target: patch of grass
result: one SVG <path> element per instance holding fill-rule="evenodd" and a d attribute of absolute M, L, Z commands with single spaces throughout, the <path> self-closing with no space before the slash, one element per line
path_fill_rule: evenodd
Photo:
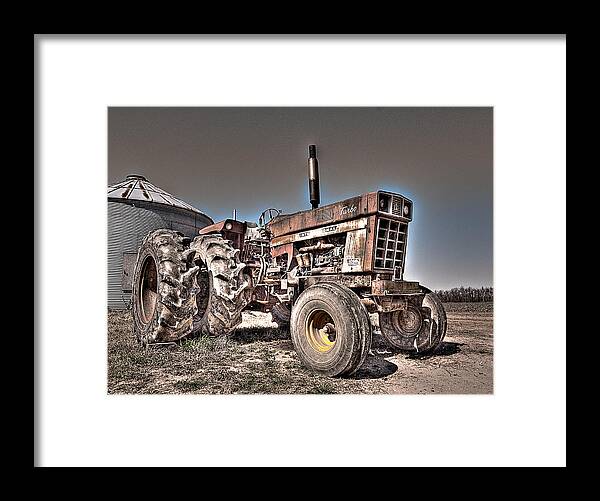
<path fill-rule="evenodd" d="M 320 381 L 315 383 L 311 389 L 310 393 L 321 394 L 333 394 L 338 393 L 334 387 L 330 382 L 324 381 Z"/>
<path fill-rule="evenodd" d="M 183 380 L 175 382 L 173 386 L 178 390 L 185 392 L 194 392 L 202 389 L 206 387 L 209 383 L 208 381 L 200 379 L 196 379 L 192 380 Z"/>
<path fill-rule="evenodd" d="M 248 393 L 269 394 L 273 394 L 288 393 L 291 386 L 294 381 L 292 376 L 277 372 L 261 371 L 252 370 L 248 372 L 236 374 L 231 383 L 229 390 L 231 393 L 250 394 Z"/>
<path fill-rule="evenodd" d="M 223 342 L 214 337 L 206 336 L 201 336 L 199 337 L 182 341 L 181 344 L 181 348 L 185 351 L 197 352 L 214 351 L 218 350 L 223 348 Z"/>
<path fill-rule="evenodd" d="M 148 365 L 150 361 L 147 355 L 142 352 L 132 351 L 124 354 L 125 361 L 124 362 L 128 364 L 132 364 L 142 366 Z"/>
<path fill-rule="evenodd" d="M 263 326 L 247 323 L 234 331 L 228 343 L 223 347 L 222 339 L 205 336 L 183 341 L 175 346 L 157 346 L 144 349 L 138 344 L 133 334 L 131 312 L 108 312 L 108 393 L 184 393 L 249 394 L 340 393 L 347 385 L 356 388 L 356 382 L 346 381 L 330 381 L 303 369 L 290 343 L 288 331 L 274 327 L 270 324 Z"/>

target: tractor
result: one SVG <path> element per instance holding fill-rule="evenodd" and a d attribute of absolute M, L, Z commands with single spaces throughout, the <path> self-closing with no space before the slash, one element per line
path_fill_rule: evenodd
<path fill-rule="evenodd" d="M 372 192 L 320 207 L 319 169 L 315 145 L 310 145 L 308 163 L 310 209 L 290 214 L 274 208 L 265 209 L 256 222 L 243 222 L 234 217 L 202 228 L 193 240 L 169 229 L 155 230 L 146 236 L 138 252 L 133 281 L 133 322 L 137 339 L 144 346 L 153 343 L 172 343 L 193 336 L 216 336 L 224 339 L 241 322 L 243 310 L 270 312 L 274 321 L 281 326 L 287 325 L 298 357 L 307 368 L 327 376 L 349 376 L 359 369 L 370 350 L 373 328 L 369 314 L 378 313 L 380 332 L 391 346 L 400 351 L 418 354 L 430 353 L 438 347 L 445 336 L 447 323 L 444 306 L 433 292 L 415 281 L 403 279 L 407 247 L 408 228 L 413 216 L 413 202 L 403 195 L 386 191 Z"/>

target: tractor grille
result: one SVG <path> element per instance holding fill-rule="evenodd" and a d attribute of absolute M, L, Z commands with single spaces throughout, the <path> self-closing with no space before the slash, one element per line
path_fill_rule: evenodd
<path fill-rule="evenodd" d="M 377 234 L 375 254 L 375 268 L 386 269 L 393 270 L 398 267 L 403 271 L 405 255 L 408 224 L 401 222 L 383 218 L 379 218 L 377 225 Z"/>
<path fill-rule="evenodd" d="M 402 198 L 394 195 L 392 198 L 392 208 L 391 213 L 398 216 L 402 216 Z"/>
<path fill-rule="evenodd" d="M 391 213 L 396 216 L 401 216 L 407 218 L 412 218 L 412 205 L 410 201 L 399 196 L 393 195 L 391 205 Z"/>

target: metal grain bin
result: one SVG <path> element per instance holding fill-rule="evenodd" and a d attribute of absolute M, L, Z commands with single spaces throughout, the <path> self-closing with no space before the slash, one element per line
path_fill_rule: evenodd
<path fill-rule="evenodd" d="M 194 207 L 155 186 L 142 176 L 136 175 L 128 175 L 125 180 L 108 188 L 108 307 L 112 309 L 125 309 L 131 306 L 131 283 L 137 252 L 142 240 L 150 231 L 161 228 L 176 230 L 192 238 L 198 234 L 198 230 L 214 222 L 211 218 Z"/>

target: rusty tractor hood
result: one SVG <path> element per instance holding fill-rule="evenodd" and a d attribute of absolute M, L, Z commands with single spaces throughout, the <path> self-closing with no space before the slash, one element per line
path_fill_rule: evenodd
<path fill-rule="evenodd" d="M 285 235 L 326 225 L 333 224 L 377 213 L 378 211 L 378 198 L 380 194 L 385 194 L 405 200 L 410 201 L 401 195 L 394 194 L 380 191 L 376 191 L 346 199 L 342 201 L 320 207 L 315 209 L 311 209 L 290 214 L 281 214 L 268 223 L 267 227 L 274 237 Z"/>

